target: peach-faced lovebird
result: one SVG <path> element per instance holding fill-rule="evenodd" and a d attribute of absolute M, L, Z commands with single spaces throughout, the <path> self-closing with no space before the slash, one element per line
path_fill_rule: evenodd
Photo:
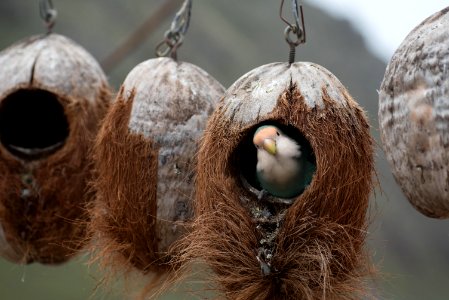
<path fill-rule="evenodd" d="M 291 198 L 300 194 L 310 183 L 315 170 L 315 166 L 307 160 L 305 153 L 303 153 L 300 145 L 293 139 L 286 135 L 273 125 L 263 125 L 257 129 L 253 137 L 253 142 L 257 150 L 257 164 L 256 169 L 259 182 L 264 191 L 276 197 L 285 198 Z"/>

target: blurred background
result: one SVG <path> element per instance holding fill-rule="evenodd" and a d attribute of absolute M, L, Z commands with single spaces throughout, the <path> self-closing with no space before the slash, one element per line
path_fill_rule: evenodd
<path fill-rule="evenodd" d="M 430 219 L 416 212 L 404 197 L 392 176 L 380 146 L 377 118 L 379 88 L 387 64 L 394 51 L 409 32 L 427 16 L 447 6 L 446 1 L 431 0 L 422 2 L 401 0 L 393 1 L 309 0 L 304 7 L 308 43 L 297 48 L 296 60 L 316 62 L 335 74 L 364 108 L 371 120 L 372 132 L 377 142 L 376 160 L 378 177 L 380 182 L 372 199 L 371 222 L 368 246 L 380 274 L 372 284 L 376 299 L 430 299 L 435 300 L 449 299 L 449 221 Z M 242 0 L 195 0 L 190 28 L 183 45 L 178 52 L 179 59 L 198 65 L 220 81 L 226 88 L 248 71 L 261 65 L 277 61 L 287 61 L 288 47 L 284 40 L 283 32 L 285 25 L 279 18 L 279 1 Z M 139 63 L 154 56 L 154 48 L 162 40 L 164 31 L 168 29 L 175 11 L 171 11 L 148 37 L 141 36 L 142 43 L 123 59 L 110 60 L 111 55 L 137 28 L 151 17 L 164 4 L 164 0 L 92 0 L 86 1 L 52 0 L 59 14 L 54 31 L 72 38 L 105 64 L 110 82 L 117 90 L 129 71 Z M 24 299 L 45 300 L 60 299 L 128 299 L 126 295 L 103 292 L 95 289 L 98 277 L 95 268 L 86 267 L 87 255 L 81 255 L 72 262 L 56 267 L 46 267 L 39 265 L 19 266 L 0 259 L 0 300 Z M 39 16 L 37 0 L 0 0 L 0 50 L 27 36 L 43 33 L 45 29 Z M 189 295 L 171 294 L 160 299 L 190 299 Z M 285 16 L 290 17 L 290 1 L 286 1 Z M 150 33 L 148 27 L 144 32 Z"/>

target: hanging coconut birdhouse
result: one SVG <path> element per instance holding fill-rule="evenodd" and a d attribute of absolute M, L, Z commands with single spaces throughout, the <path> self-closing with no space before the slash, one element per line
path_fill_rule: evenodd
<path fill-rule="evenodd" d="M 171 267 L 167 264 L 171 256 L 168 248 L 185 233 L 184 223 L 192 218 L 192 200 L 194 196 L 194 174 L 197 146 L 208 118 L 224 91 L 223 87 L 207 73 L 194 65 L 184 62 L 178 62 L 170 58 L 157 58 L 143 62 L 133 69 L 124 81 L 116 100 L 104 121 L 95 145 L 95 156 L 97 175 L 95 185 L 98 195 L 92 214 L 93 218 L 91 225 L 92 230 L 97 237 L 94 246 L 98 252 L 98 257 L 106 268 L 118 266 L 128 269 L 136 269 L 144 273 L 153 272 L 163 272 Z"/>
<path fill-rule="evenodd" d="M 229 299 L 353 299 L 359 290 L 362 276 L 368 268 L 364 250 L 368 201 L 372 186 L 373 164 L 373 143 L 365 114 L 334 75 L 316 63 L 273 63 L 255 69 L 240 78 L 229 88 L 209 122 L 199 151 L 195 209 L 196 219 L 192 233 L 185 237 L 185 253 L 181 259 L 201 258 L 214 272 L 213 280 L 219 290 Z"/>
<path fill-rule="evenodd" d="M 0 251 L 1 255 L 15 262 L 24 263 L 38 262 L 52 264 L 64 262 L 76 253 L 83 245 L 85 239 L 86 205 L 93 198 L 86 185 L 91 178 L 91 165 L 88 155 L 91 145 L 109 101 L 109 89 L 105 76 L 95 59 L 82 48 L 66 37 L 54 33 L 26 39 L 0 52 Z"/>
<path fill-rule="evenodd" d="M 383 146 L 395 178 L 401 187 L 404 193 L 413 206 L 426 216 L 437 218 L 449 218 L 449 120 L 447 116 L 449 112 L 449 7 L 429 17 L 414 29 L 405 39 L 396 51 L 387 68 L 381 87 L 379 98 L 379 125 Z"/>

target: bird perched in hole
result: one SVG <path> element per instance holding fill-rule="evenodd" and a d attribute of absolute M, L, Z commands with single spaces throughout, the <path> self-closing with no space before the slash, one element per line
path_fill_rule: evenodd
<path fill-rule="evenodd" d="M 257 166 L 256 164 L 257 177 L 262 188 L 262 193 L 267 192 L 275 197 L 286 198 L 291 198 L 300 194 L 310 183 L 316 166 L 308 160 L 308 153 L 302 153 L 307 149 L 302 149 L 298 142 L 286 135 L 278 128 L 272 125 L 265 125 L 258 128 L 253 137 L 253 142 L 257 150 Z"/>

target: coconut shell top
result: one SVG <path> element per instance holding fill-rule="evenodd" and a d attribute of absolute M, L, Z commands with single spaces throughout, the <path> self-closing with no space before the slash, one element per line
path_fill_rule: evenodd
<path fill-rule="evenodd" d="M 34 36 L 19 42 L 2 51 L 0 57 L 0 64 L 2 67 L 2 72 L 0 72 L 0 98 L 3 99 L 6 95 L 10 94 L 20 88 L 42 88 L 59 96 L 70 97 L 81 99 L 85 102 L 90 103 L 96 103 L 106 82 L 106 77 L 98 63 L 88 52 L 70 39 L 64 36 L 56 34 Z"/>
<path fill-rule="evenodd" d="M 95 247 L 99 250 L 99 258 L 103 261 L 105 266 L 115 266 L 132 267 L 144 272 L 161 270 L 171 268 L 166 263 L 169 259 L 169 248 L 185 231 L 183 224 L 192 217 L 192 200 L 194 196 L 194 175 L 197 147 L 208 117 L 224 92 L 224 88 L 206 72 L 191 64 L 183 62 L 177 62 L 169 58 L 159 58 L 145 61 L 134 68 L 125 79 L 118 96 L 106 118 L 97 140 L 95 150 L 98 178 L 95 183 L 99 195 L 93 213 L 92 231 L 98 236 Z"/>
<path fill-rule="evenodd" d="M 35 36 L 19 42 L 0 52 L 0 221 L 2 229 L 0 233 L 0 254 L 16 262 L 25 263 L 37 262 L 53 264 L 66 261 L 82 247 L 85 239 L 86 205 L 93 195 L 87 191 L 87 183 L 91 178 L 90 165 L 88 154 L 100 120 L 106 111 L 109 99 L 109 90 L 105 75 L 93 57 L 78 45 L 66 37 L 54 34 Z"/>
<path fill-rule="evenodd" d="M 427 216 L 437 218 L 449 218 L 449 121 L 448 117 L 449 111 L 449 7 L 432 15 L 419 25 L 409 34 L 396 51 L 388 66 L 381 86 L 379 112 L 379 125 L 383 146 L 394 175 L 402 190 L 414 207 Z"/>
<path fill-rule="evenodd" d="M 286 63 L 273 63 L 256 68 L 240 78 L 227 90 L 223 99 L 209 121 L 198 155 L 197 192 L 195 207 L 196 218 L 192 233 L 183 239 L 185 249 L 180 259 L 181 264 L 193 258 L 200 258 L 214 271 L 213 282 L 228 299 L 358 299 L 363 274 L 368 268 L 363 249 L 364 245 L 368 201 L 372 186 L 373 164 L 373 147 L 366 116 L 337 78 L 324 68 L 316 64 L 302 62 L 290 65 Z M 264 124 L 275 124 L 287 132 L 303 137 L 310 145 L 316 170 L 311 183 L 302 194 L 292 199 L 282 199 L 273 197 L 258 199 L 258 188 L 249 175 L 256 172 L 256 149 L 252 143 L 252 138 L 256 128 Z"/>

